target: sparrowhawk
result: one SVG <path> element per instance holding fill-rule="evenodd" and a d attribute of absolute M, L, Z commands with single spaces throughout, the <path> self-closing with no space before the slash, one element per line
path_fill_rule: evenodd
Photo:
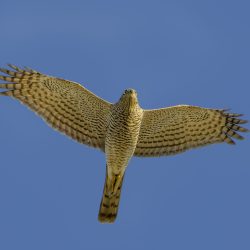
<path fill-rule="evenodd" d="M 239 118 L 239 114 L 231 113 L 222 109 L 211 109 L 194 106 L 183 105 L 151 110 L 144 110 L 139 105 L 136 91 L 132 89 L 125 90 L 118 102 L 112 104 L 100 98 L 79 84 L 71 81 L 49 76 L 28 68 L 21 69 L 13 65 L 9 65 L 10 69 L 0 69 L 5 75 L 0 75 L 0 79 L 5 81 L 0 87 L 8 90 L 0 93 L 0 95 L 13 97 L 33 110 L 54 128 L 62 132 L 76 141 L 102 150 L 106 156 L 106 179 L 98 218 L 100 222 L 113 223 L 117 215 L 122 185 L 126 168 L 132 156 L 151 157 L 169 155 L 180 153 L 189 149 L 215 143 L 225 142 L 229 144 L 234 144 L 232 138 L 243 139 L 237 132 L 245 132 L 249 130 L 238 125 L 248 122 Z"/>

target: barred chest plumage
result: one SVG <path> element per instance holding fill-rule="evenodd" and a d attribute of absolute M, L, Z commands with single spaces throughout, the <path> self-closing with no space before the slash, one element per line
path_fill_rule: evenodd
<path fill-rule="evenodd" d="M 139 105 L 137 100 L 136 93 L 132 90 L 127 90 L 131 92 L 129 92 L 120 98 L 119 102 L 116 103 L 111 110 L 109 119 L 108 128 L 105 141 L 105 149 L 107 164 L 108 168 L 110 168 L 114 174 L 118 174 L 126 168 L 130 159 L 134 153 L 139 135 L 143 112 Z"/>

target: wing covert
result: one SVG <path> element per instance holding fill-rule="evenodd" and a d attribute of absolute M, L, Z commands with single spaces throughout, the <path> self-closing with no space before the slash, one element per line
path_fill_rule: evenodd
<path fill-rule="evenodd" d="M 4 88 L 9 90 L 0 93 L 0 95 L 10 96 L 18 100 L 30 108 L 43 118 L 44 120 L 54 128 L 76 140 L 81 143 L 104 150 L 104 140 L 106 132 L 108 116 L 112 104 L 98 97 L 79 84 L 74 82 L 58 78 L 48 76 L 28 68 L 22 69 L 12 65 L 8 66 L 13 70 L 3 69 L 1 67 L 0 71 L 6 74 L 8 76 L 0 75 L 0 79 L 5 81 L 5 83 L 0 84 L 0 88 Z"/>

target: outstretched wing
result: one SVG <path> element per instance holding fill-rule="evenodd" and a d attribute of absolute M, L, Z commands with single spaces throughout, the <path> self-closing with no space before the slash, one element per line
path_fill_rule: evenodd
<path fill-rule="evenodd" d="M 213 143 L 226 142 L 230 144 L 235 144 L 231 137 L 238 139 L 243 139 L 243 137 L 236 133 L 237 131 L 244 132 L 248 131 L 248 130 L 237 125 L 248 122 L 237 118 L 240 114 L 235 114 L 227 113 L 226 110 L 220 110 L 203 108 L 194 106 L 181 105 L 167 108 L 152 110 L 145 110 L 144 113 L 142 122 L 138 141 L 135 152 L 135 156 L 142 156 L 149 157 L 166 155 L 177 154 L 189 149 L 202 146 Z"/>
<path fill-rule="evenodd" d="M 0 71 L 8 75 L 9 76 L 0 75 L 0 79 L 8 82 L 0 84 L 0 88 L 10 89 L 4 92 L 0 92 L 0 95 L 11 96 L 26 105 L 38 114 L 49 124 L 54 128 L 76 140 L 81 143 L 104 150 L 104 141 L 107 125 L 107 119 L 111 105 L 111 104 L 98 97 L 77 83 L 61 79 L 48 76 L 28 68 L 22 69 L 12 65 L 8 66 L 13 70 L 2 69 L 1 67 Z"/>

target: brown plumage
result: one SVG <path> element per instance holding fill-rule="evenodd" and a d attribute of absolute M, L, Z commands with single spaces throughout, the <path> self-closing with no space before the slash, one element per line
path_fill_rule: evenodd
<path fill-rule="evenodd" d="M 111 180 L 110 182 L 109 180 L 106 171 L 106 177 L 104 187 L 103 194 L 101 202 L 98 216 L 98 220 L 103 223 L 111 223 L 115 221 L 118 211 L 119 204 L 120 200 L 121 190 L 123 182 L 124 174 L 123 175 L 121 178 L 117 187 L 117 190 L 114 192 L 113 193 L 109 191 L 109 189 L 108 185 L 116 182 Z M 116 178 L 118 177 L 119 178 L 117 175 Z"/>
<path fill-rule="evenodd" d="M 98 218 L 100 222 L 111 223 L 115 220 L 118 210 L 122 185 L 126 168 L 132 156 L 150 157 L 177 154 L 189 149 L 215 143 L 225 142 L 229 144 L 235 144 L 232 138 L 243 139 L 237 132 L 247 132 L 248 130 L 238 125 L 248 122 L 238 118 L 240 114 L 229 113 L 225 110 L 213 109 L 184 105 L 152 110 L 144 110 L 139 107 L 136 91 L 130 89 L 125 91 L 117 103 L 112 104 L 98 97 L 77 83 L 58 78 L 48 76 L 28 68 L 22 69 L 9 64 L 10 69 L 0 69 L 6 75 L 0 75 L 0 79 L 7 83 L 0 84 L 0 88 L 8 90 L 0 93 L 0 95 L 13 97 L 32 109 L 54 128 L 83 144 L 98 148 L 106 154 L 106 179 Z"/>

